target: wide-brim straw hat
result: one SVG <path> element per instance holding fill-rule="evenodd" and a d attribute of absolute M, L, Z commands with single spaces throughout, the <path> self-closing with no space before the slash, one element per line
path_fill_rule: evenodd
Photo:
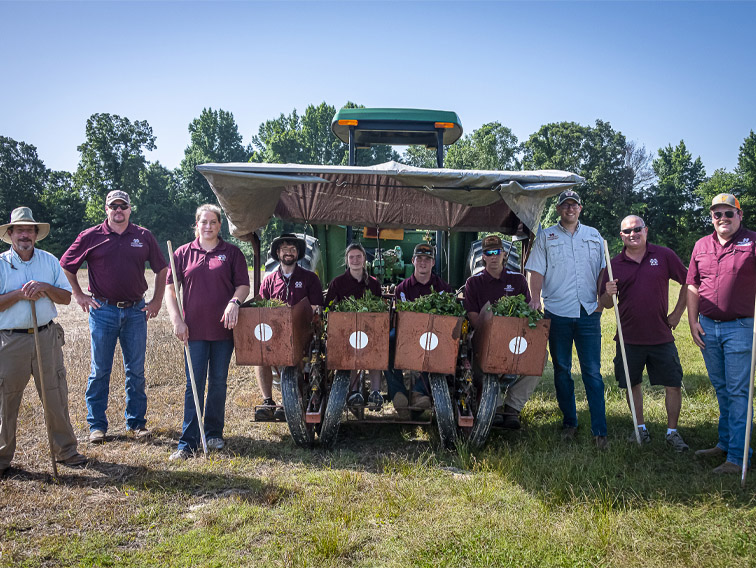
<path fill-rule="evenodd" d="M 37 242 L 43 239 L 49 234 L 50 228 L 49 223 L 36 222 L 33 217 L 31 209 L 27 207 L 18 207 L 12 211 L 11 215 L 10 222 L 0 226 L 0 239 L 6 243 L 13 244 L 7 230 L 11 227 L 22 225 L 33 225 L 38 227 Z"/>

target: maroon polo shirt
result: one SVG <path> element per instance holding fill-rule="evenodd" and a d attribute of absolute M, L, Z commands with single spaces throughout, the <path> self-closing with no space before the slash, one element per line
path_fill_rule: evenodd
<path fill-rule="evenodd" d="M 322 286 L 317 275 L 313 272 L 296 265 L 290 277 L 286 278 L 281 272 L 280 267 L 265 277 L 261 285 L 260 294 L 264 299 L 276 299 L 284 301 L 291 307 L 306 297 L 312 306 L 323 306 Z"/>
<path fill-rule="evenodd" d="M 672 332 L 667 323 L 669 304 L 669 279 L 684 285 L 687 271 L 681 260 L 671 249 L 647 243 L 646 252 L 639 264 L 627 256 L 625 248 L 611 260 L 611 264 L 614 278 L 618 280 L 618 299 L 621 324 L 625 343 L 639 345 L 657 345 L 674 341 Z M 605 271 L 601 288 L 601 295 L 605 292 L 609 274 Z"/>
<path fill-rule="evenodd" d="M 347 297 L 353 296 L 357 299 L 362 298 L 366 290 L 370 290 L 376 297 L 381 297 L 382 293 L 380 284 L 376 278 L 368 275 L 367 279 L 367 283 L 354 279 L 348 270 L 343 274 L 333 279 L 328 288 L 325 300 L 325 305 L 329 306 L 331 301 L 336 303 Z"/>
<path fill-rule="evenodd" d="M 95 298 L 106 299 L 113 302 L 124 301 L 138 301 L 143 297 L 148 287 L 145 277 L 145 262 L 149 261 L 151 269 L 157 273 L 167 266 L 166 262 L 152 234 L 145 228 L 129 223 L 124 232 L 119 234 L 111 230 L 106 220 L 101 224 L 81 232 L 74 242 L 62 256 L 60 262 L 62 268 L 75 274 L 85 260 L 88 264 L 89 290 Z"/>
<path fill-rule="evenodd" d="M 493 277 L 486 269 L 467 279 L 465 286 L 464 308 L 469 312 L 479 313 L 487 302 L 494 303 L 503 296 L 514 296 L 522 293 L 528 303 L 531 298 L 526 279 L 521 273 L 503 270 L 499 278 Z"/>
<path fill-rule="evenodd" d="M 452 292 L 452 287 L 437 275 L 432 273 L 427 284 L 422 284 L 416 279 L 414 274 L 404 280 L 395 287 L 395 296 L 398 301 L 413 301 L 421 297 L 429 294 L 433 291 L 440 292 Z"/>
<path fill-rule="evenodd" d="M 724 245 L 720 245 L 716 232 L 697 241 L 693 250 L 687 276 L 687 284 L 697 286 L 699 291 L 699 313 L 712 319 L 725 321 L 754 316 L 754 299 L 756 295 L 756 232 L 743 227 Z"/>
<path fill-rule="evenodd" d="M 220 239 L 218 244 L 212 251 L 204 251 L 197 239 L 178 248 L 174 253 L 174 260 L 179 282 L 183 290 L 183 305 L 185 322 L 189 328 L 189 341 L 219 341 L 233 338 L 232 330 L 225 329 L 221 320 L 228 303 L 238 286 L 249 285 L 250 281 L 245 258 L 241 250 L 237 247 Z M 167 284 L 174 284 L 174 276 L 169 268 Z"/>

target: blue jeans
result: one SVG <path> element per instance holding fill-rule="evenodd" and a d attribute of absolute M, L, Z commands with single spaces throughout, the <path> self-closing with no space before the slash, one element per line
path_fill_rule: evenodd
<path fill-rule="evenodd" d="M 560 317 L 545 310 L 545 318 L 550 319 L 549 348 L 554 368 L 554 377 L 557 400 L 563 415 L 563 427 L 578 427 L 573 378 L 571 374 L 573 341 L 575 346 L 580 364 L 581 372 L 591 417 L 591 431 L 594 436 L 607 436 L 603 379 L 600 373 L 601 345 L 601 328 L 600 324 L 601 312 L 587 313 L 581 306 L 581 313 L 579 318 Z"/>
<path fill-rule="evenodd" d="M 396 328 L 391 328 L 389 339 L 389 364 L 388 368 L 384 373 L 387 385 L 389 399 L 392 401 L 396 393 L 403 393 L 409 400 L 409 393 L 405 385 L 402 370 L 394 369 L 394 362 L 396 351 Z M 414 384 L 413 391 L 425 395 L 429 394 L 426 385 L 428 381 L 428 373 L 422 372 L 420 380 L 416 380 Z"/>
<path fill-rule="evenodd" d="M 143 300 L 128 308 L 120 308 L 106 303 L 95 309 L 90 309 L 89 322 L 91 341 L 91 370 L 86 391 L 86 399 L 88 412 L 87 421 L 91 430 L 107 431 L 108 423 L 106 416 L 108 401 L 110 380 L 116 343 L 120 341 L 124 364 L 126 401 L 125 416 L 127 429 L 136 429 L 144 427 L 146 423 L 145 417 L 147 405 L 144 370 L 147 330 L 147 320 L 146 313 L 141 311 L 145 304 Z"/>
<path fill-rule="evenodd" d="M 748 408 L 749 377 L 754 319 L 748 318 L 719 322 L 701 315 L 699 321 L 705 333 L 703 337 L 705 348 L 702 353 L 710 380 L 716 392 L 720 413 L 718 428 L 718 447 L 727 452 L 727 461 L 743 466 L 745 436 Z M 749 461 L 752 452 L 749 448 Z"/>
<path fill-rule="evenodd" d="M 233 339 L 215 341 L 189 341 L 188 344 L 200 405 L 204 399 L 205 383 L 209 385 L 203 420 L 206 438 L 223 438 L 228 370 L 234 347 Z M 196 451 L 201 445 L 201 438 L 190 378 L 188 363 L 185 356 L 185 370 L 187 379 L 184 406 L 184 417 L 178 450 Z"/>

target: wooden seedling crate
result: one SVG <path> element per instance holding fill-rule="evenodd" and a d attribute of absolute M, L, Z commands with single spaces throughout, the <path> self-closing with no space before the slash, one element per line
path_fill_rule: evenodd
<path fill-rule="evenodd" d="M 397 312 L 395 368 L 405 370 L 424 371 L 432 373 L 449 374 L 455 374 L 459 342 L 464 318 L 460 317 L 403 311 Z"/>
<path fill-rule="evenodd" d="M 527 318 L 497 317 L 485 307 L 481 312 L 477 328 L 473 338 L 474 350 L 477 362 L 483 372 L 497 374 L 542 375 L 546 361 L 550 320 L 539 320 L 535 328 L 529 327 Z"/>
<path fill-rule="evenodd" d="M 330 312 L 328 316 L 327 359 L 327 368 L 335 370 L 382 370 L 388 368 L 389 336 L 389 313 L 349 312 Z"/>
<path fill-rule="evenodd" d="M 286 366 L 299 365 L 312 336 L 312 307 L 306 297 L 292 307 L 286 306 L 271 308 L 242 307 L 239 311 L 239 321 L 233 332 L 237 365 Z"/>

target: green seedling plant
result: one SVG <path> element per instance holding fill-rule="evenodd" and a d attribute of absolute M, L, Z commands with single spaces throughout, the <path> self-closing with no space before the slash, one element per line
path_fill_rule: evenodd
<path fill-rule="evenodd" d="M 353 312 L 380 313 L 388 311 L 388 305 L 380 297 L 373 295 L 370 291 L 366 291 L 363 297 L 358 299 L 353 296 L 348 297 L 336 303 L 332 302 L 329 307 L 329 311 L 334 312 Z"/>
<path fill-rule="evenodd" d="M 535 328 L 539 320 L 543 319 L 543 314 L 531 308 L 522 294 L 512 296 L 503 296 L 488 308 L 497 316 L 508 317 L 527 318 L 529 327 Z"/>
<path fill-rule="evenodd" d="M 397 302 L 396 307 L 397 311 L 407 311 L 439 315 L 445 315 L 459 317 L 463 316 L 467 313 L 462 305 L 453 294 L 435 292 L 431 287 L 431 293 L 411 301 Z"/>
<path fill-rule="evenodd" d="M 279 299 L 258 299 L 245 304 L 244 303 L 244 307 L 267 308 L 275 308 L 287 306 L 286 302 Z"/>

